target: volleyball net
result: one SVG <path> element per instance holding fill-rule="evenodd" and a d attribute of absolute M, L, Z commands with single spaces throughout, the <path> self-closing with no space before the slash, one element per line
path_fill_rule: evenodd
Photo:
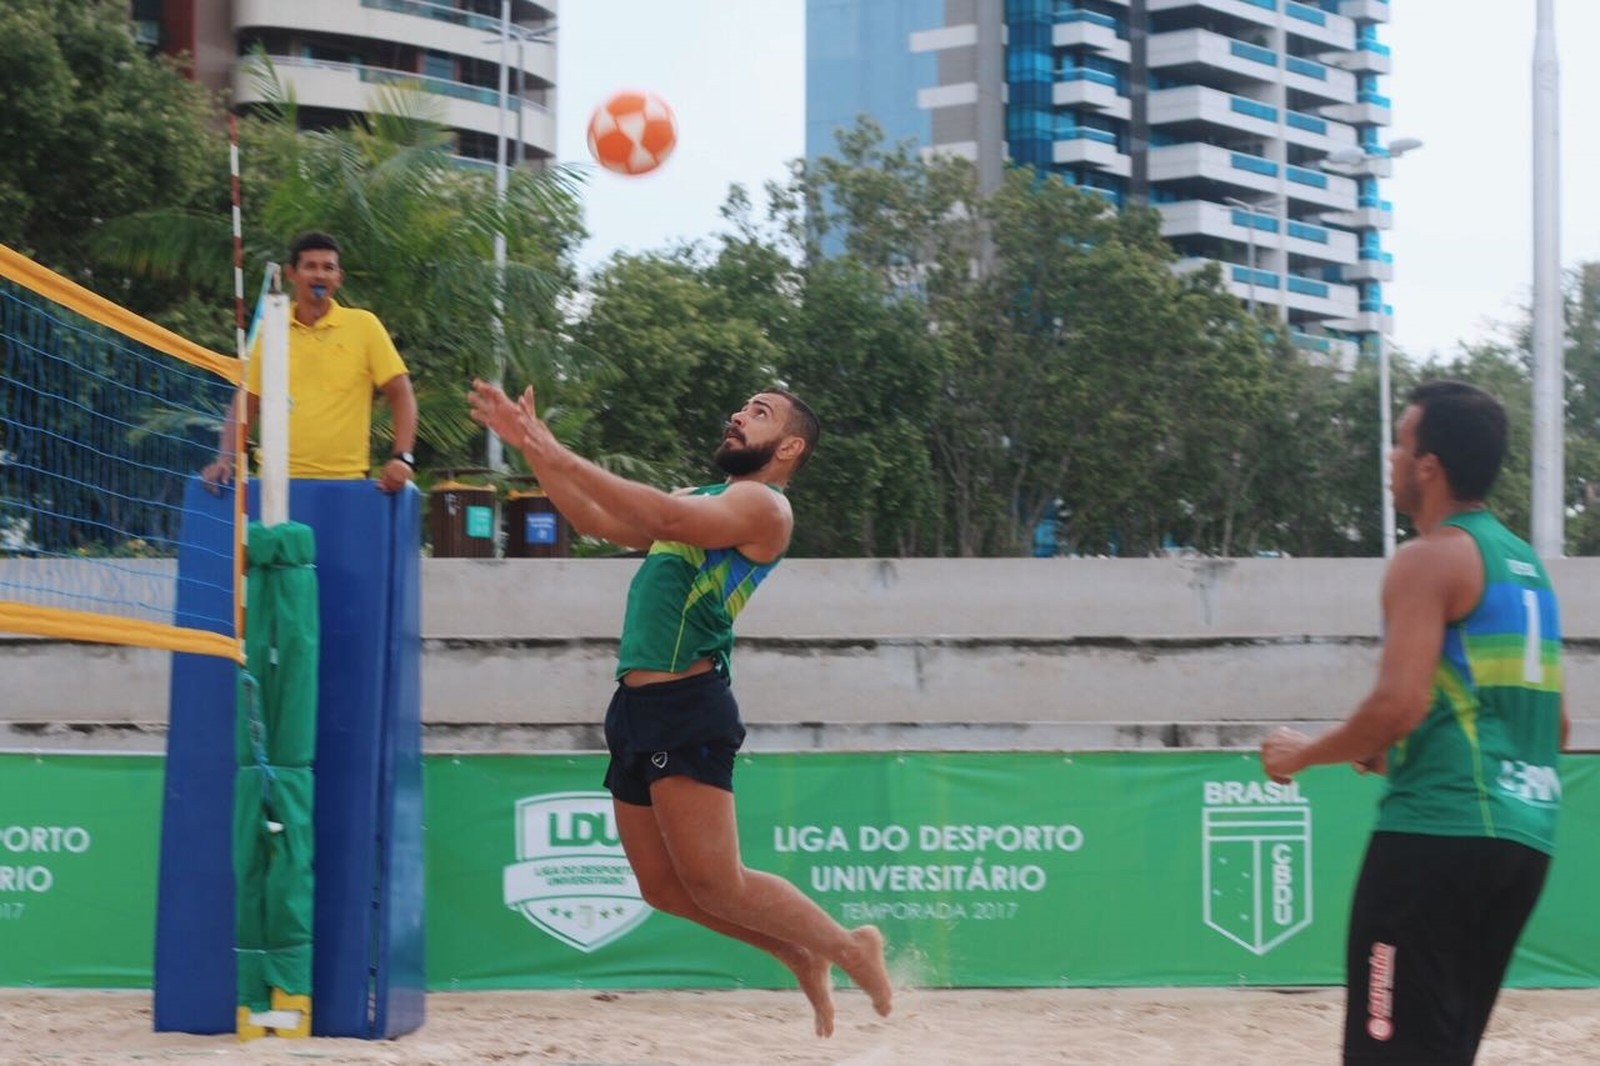
<path fill-rule="evenodd" d="M 239 360 L 204 348 L 0 246 L 0 632 L 155 648 L 241 659 L 243 505 L 237 482 L 217 490 L 234 500 L 222 517 L 186 511 L 183 500 L 196 476 L 217 454 L 218 437 L 241 377 Z M 186 538 L 232 545 L 219 593 L 185 598 L 226 607 L 178 613 L 178 546 L 187 522 L 232 523 L 227 536 Z"/>

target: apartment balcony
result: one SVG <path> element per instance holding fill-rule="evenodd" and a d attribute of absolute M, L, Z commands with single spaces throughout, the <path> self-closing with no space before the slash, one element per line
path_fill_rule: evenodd
<path fill-rule="evenodd" d="M 1325 212 L 1320 216 L 1320 220 L 1328 225 L 1351 229 L 1372 229 L 1387 230 L 1393 227 L 1392 209 L 1389 201 L 1380 201 L 1377 205 L 1359 206 L 1352 210 Z"/>
<path fill-rule="evenodd" d="M 1353 126 L 1379 126 L 1386 127 L 1391 125 L 1391 111 L 1387 97 L 1373 95 L 1373 99 L 1364 101 L 1319 107 L 1318 114 L 1331 120 Z"/>
<path fill-rule="evenodd" d="M 912 32 L 909 39 L 909 50 L 914 54 L 945 51 L 976 46 L 978 39 L 978 26 L 974 23 L 965 23 Z"/>
<path fill-rule="evenodd" d="M 1062 165 L 1091 165 L 1113 175 L 1128 177 L 1131 173 L 1131 161 L 1129 156 L 1118 150 L 1114 136 L 1103 131 L 1080 127 L 1070 136 L 1058 136 L 1053 145 L 1052 162 Z"/>
<path fill-rule="evenodd" d="M 1348 282 L 1375 281 L 1393 281 L 1393 257 L 1391 253 L 1381 252 L 1376 253 L 1363 251 L 1355 263 L 1347 264 L 1341 270 L 1343 279 Z"/>
<path fill-rule="evenodd" d="M 1355 210 L 1357 186 L 1353 179 L 1294 166 L 1284 167 L 1269 159 L 1201 143 L 1189 143 L 1152 148 L 1148 153 L 1149 180 L 1153 183 L 1202 181 L 1272 195 L 1284 195 L 1325 210 Z"/>
<path fill-rule="evenodd" d="M 1169 76 L 1199 81 L 1203 71 L 1219 72 L 1236 84 L 1279 81 L 1281 58 L 1275 51 L 1202 29 L 1186 29 L 1152 35 L 1148 40 L 1147 63 L 1152 71 L 1160 71 Z"/>
<path fill-rule="evenodd" d="M 1192 257 L 1179 260 L 1172 268 L 1179 274 L 1194 272 L 1215 261 L 1221 269 L 1224 282 L 1229 292 L 1242 302 L 1253 302 L 1258 305 L 1277 306 L 1298 314 L 1301 319 L 1326 320 L 1330 328 L 1348 328 L 1333 325 L 1334 320 L 1347 319 L 1358 314 L 1358 296 L 1355 287 L 1268 270 L 1252 269 L 1242 264 Z"/>
<path fill-rule="evenodd" d="M 1357 298 L 1353 287 L 1310 279 L 1297 274 L 1280 274 L 1276 271 L 1253 270 L 1239 262 L 1222 262 L 1217 259 L 1187 258 L 1173 263 L 1175 274 L 1191 274 L 1214 262 L 1222 269 L 1222 282 L 1241 303 L 1253 303 L 1257 306 L 1282 307 L 1287 311 L 1298 312 L 1299 319 L 1331 320 L 1342 315 L 1357 315 Z"/>
<path fill-rule="evenodd" d="M 1386 23 L 1390 21 L 1390 6 L 1387 0 L 1343 0 L 1340 6 L 1340 15 L 1358 22 Z"/>
<path fill-rule="evenodd" d="M 1348 164 L 1325 162 L 1325 166 L 1331 172 L 1354 177 L 1369 177 L 1384 178 L 1391 177 L 1393 173 L 1393 159 L 1385 152 L 1366 155 L 1356 162 Z"/>
<path fill-rule="evenodd" d="M 1291 342 L 1298 348 L 1322 356 L 1330 363 L 1347 373 L 1354 369 L 1360 356 L 1360 346 L 1355 341 L 1340 337 L 1336 337 L 1291 330 Z"/>
<path fill-rule="evenodd" d="M 1064 81 L 1057 81 L 1052 88 L 1052 103 L 1057 107 L 1091 108 L 1109 116 L 1126 120 L 1131 117 L 1131 100 L 1118 91 L 1113 77 L 1107 75 L 1102 78 L 1076 76 Z M 1079 75 L 1095 75 L 1101 72 L 1080 70 L 1072 73 Z"/>
<path fill-rule="evenodd" d="M 386 86 L 410 86 L 436 99 L 438 106 L 434 118 L 450 128 L 492 136 L 499 135 L 501 114 L 498 91 L 409 72 L 355 64 L 307 60 L 289 56 L 270 56 L 271 61 L 285 87 L 291 86 L 301 106 L 360 114 L 370 109 L 377 91 Z M 510 101 L 513 113 L 508 123 L 508 136 L 516 136 L 519 109 L 523 144 L 551 157 L 556 151 L 555 116 L 548 108 L 512 97 Z M 267 102 L 267 96 L 246 63 L 235 68 L 232 84 L 234 104 L 242 106 Z"/>
<path fill-rule="evenodd" d="M 1392 333 L 1394 324 L 1392 312 L 1386 307 L 1384 311 L 1353 309 L 1349 314 L 1327 320 L 1323 325 L 1327 328 L 1349 333 Z"/>
<path fill-rule="evenodd" d="M 1284 276 L 1283 305 L 1290 310 L 1298 312 L 1305 316 L 1327 320 L 1341 319 L 1358 313 L 1359 297 L 1358 291 L 1354 286 L 1291 274 Z"/>
<path fill-rule="evenodd" d="M 1217 238 L 1259 248 L 1269 248 L 1334 264 L 1349 265 L 1358 259 L 1358 242 L 1355 234 L 1310 223 L 1285 218 L 1269 210 L 1248 211 L 1232 206 L 1197 200 L 1156 205 L 1162 217 L 1162 236 L 1169 238 L 1200 236 Z"/>
<path fill-rule="evenodd" d="M 924 110 L 934 110 L 942 108 L 972 105 L 976 103 L 979 95 L 977 82 L 965 82 L 954 84 L 918 88 L 916 96 L 917 108 Z"/>
<path fill-rule="evenodd" d="M 1275 3 L 1269 1 L 1258 3 L 1253 0 L 1148 0 L 1146 7 L 1151 14 L 1165 11 L 1198 8 L 1256 23 L 1265 27 L 1276 26 Z"/>
<path fill-rule="evenodd" d="M 1386 46 L 1374 41 L 1361 41 L 1356 47 L 1321 54 L 1316 58 L 1322 63 L 1358 74 L 1364 73 L 1382 75 L 1390 73 L 1391 67 L 1390 49 Z"/>
<path fill-rule="evenodd" d="M 1124 62 L 1132 61 L 1129 42 L 1118 37 L 1115 28 L 1115 20 L 1095 12 L 1085 11 L 1076 11 L 1059 17 L 1052 31 L 1052 45 L 1058 48 L 1093 49 L 1107 58 Z"/>
<path fill-rule="evenodd" d="M 1197 85 L 1153 91 L 1148 96 L 1148 122 L 1152 128 L 1166 125 L 1203 123 L 1273 140 L 1278 137 L 1280 112 L 1278 108 L 1244 97 Z"/>
<path fill-rule="evenodd" d="M 1283 82 L 1286 88 L 1302 92 L 1333 104 L 1357 102 L 1358 88 L 1355 76 L 1347 71 L 1338 69 L 1316 61 L 1297 56 L 1285 56 L 1283 60 Z"/>
<path fill-rule="evenodd" d="M 1354 21 L 1342 15 L 1329 13 L 1319 7 L 1290 0 L 1285 0 L 1282 6 L 1286 17 L 1284 28 L 1291 34 L 1342 50 L 1354 48 L 1356 41 L 1356 27 Z"/>
<path fill-rule="evenodd" d="M 1357 143 L 1355 131 L 1348 125 L 1332 122 L 1321 116 L 1290 110 L 1285 113 L 1284 139 L 1292 144 L 1308 148 L 1324 154 L 1329 153 L 1339 148 L 1354 147 Z"/>
<path fill-rule="evenodd" d="M 501 59 L 500 20 L 460 11 L 448 5 L 424 0 L 363 0 L 359 3 L 330 3 L 325 0 L 233 0 L 233 23 L 235 32 L 254 29 L 282 29 L 301 35 L 325 34 L 350 38 L 395 42 L 471 58 L 498 65 Z M 557 70 L 556 49 L 550 42 L 530 42 L 511 49 L 511 63 L 520 65 L 525 74 L 545 84 L 555 85 Z M 537 9 L 553 15 L 557 0 L 543 0 Z"/>

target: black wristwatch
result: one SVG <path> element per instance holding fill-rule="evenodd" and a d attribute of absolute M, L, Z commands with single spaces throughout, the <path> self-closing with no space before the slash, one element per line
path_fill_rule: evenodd
<path fill-rule="evenodd" d="M 415 472 L 416 466 L 415 458 L 412 452 L 407 451 L 403 452 L 393 453 L 392 458 L 401 461 Z"/>

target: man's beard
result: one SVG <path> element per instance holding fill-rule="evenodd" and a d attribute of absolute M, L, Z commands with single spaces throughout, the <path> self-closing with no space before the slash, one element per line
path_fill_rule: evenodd
<path fill-rule="evenodd" d="M 764 467 L 773 457 L 779 442 L 773 441 L 766 445 L 745 446 L 732 439 L 724 439 L 714 455 L 713 460 L 716 466 L 726 474 L 736 477 L 750 475 Z"/>

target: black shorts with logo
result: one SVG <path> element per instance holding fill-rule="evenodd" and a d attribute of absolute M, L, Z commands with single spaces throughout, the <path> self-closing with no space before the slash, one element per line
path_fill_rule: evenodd
<path fill-rule="evenodd" d="M 1372 835 L 1353 898 L 1347 948 L 1347 994 L 1344 1063 L 1472 1064 L 1518 939 L 1543 887 L 1550 856 L 1511 840 L 1378 831 Z"/>
<path fill-rule="evenodd" d="M 637 805 L 651 805 L 650 784 L 659 779 L 679 775 L 731 792 L 734 761 L 746 735 L 727 677 L 715 670 L 688 677 L 632 688 L 619 684 L 605 715 L 605 736 L 611 757 L 603 783 L 617 800 Z"/>

